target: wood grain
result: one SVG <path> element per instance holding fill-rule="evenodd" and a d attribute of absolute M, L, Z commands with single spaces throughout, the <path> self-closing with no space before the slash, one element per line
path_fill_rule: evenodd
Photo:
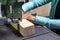
<path fill-rule="evenodd" d="M 35 34 L 35 29 L 34 24 L 29 21 L 25 19 L 22 19 L 22 22 L 19 21 L 20 28 L 19 26 L 20 30 L 20 33 L 24 36 L 28 36 L 34 34 Z"/>

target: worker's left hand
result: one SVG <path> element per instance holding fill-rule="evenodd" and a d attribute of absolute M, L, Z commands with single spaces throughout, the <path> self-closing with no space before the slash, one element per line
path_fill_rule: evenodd
<path fill-rule="evenodd" d="M 35 20 L 35 16 L 34 16 L 30 14 L 24 14 L 23 12 L 22 17 L 24 19 L 26 19 L 32 22 L 36 21 Z"/>

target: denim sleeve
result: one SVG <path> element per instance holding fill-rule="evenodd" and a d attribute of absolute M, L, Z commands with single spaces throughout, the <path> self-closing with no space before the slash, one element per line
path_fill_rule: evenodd
<path fill-rule="evenodd" d="M 40 16 L 36 16 L 35 22 L 33 23 L 39 24 L 46 25 L 50 19 L 48 18 L 47 18 Z"/>
<path fill-rule="evenodd" d="M 51 21 L 50 19 L 48 23 L 50 24 L 50 27 L 49 25 L 50 29 L 60 29 L 60 19 L 51 19 Z"/>
<path fill-rule="evenodd" d="M 60 29 L 60 19 L 51 19 L 44 17 L 38 16 L 37 15 L 34 23 L 39 24 L 40 24 L 44 25 L 51 29 Z M 47 26 L 47 25 L 48 25 L 49 26 Z"/>
<path fill-rule="evenodd" d="M 26 3 L 22 5 L 22 10 L 23 8 L 24 12 L 26 12 L 30 10 L 38 7 L 46 4 L 50 2 L 52 0 L 33 0 L 33 1 Z"/>

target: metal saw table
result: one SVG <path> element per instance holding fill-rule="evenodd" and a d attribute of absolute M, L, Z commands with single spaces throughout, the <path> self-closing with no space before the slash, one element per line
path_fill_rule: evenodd
<path fill-rule="evenodd" d="M 60 39 L 59 35 L 58 35 L 54 33 L 48 29 L 40 26 L 38 25 L 34 26 L 36 27 L 36 34 L 31 36 L 25 37 L 23 37 L 19 35 L 19 36 L 13 32 L 14 31 L 10 28 L 9 27 L 11 26 L 7 26 L 4 24 L 5 20 L 6 19 L 1 19 L 0 17 L 0 40 L 60 40 Z"/>

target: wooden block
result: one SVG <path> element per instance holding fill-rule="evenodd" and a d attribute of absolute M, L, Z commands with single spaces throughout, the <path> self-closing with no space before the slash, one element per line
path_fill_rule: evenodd
<path fill-rule="evenodd" d="M 17 31 L 18 29 L 18 24 L 16 23 L 11 23 L 13 22 L 9 23 L 13 26 L 12 27 L 16 29 Z"/>
<path fill-rule="evenodd" d="M 34 34 L 35 34 L 35 29 L 34 24 L 29 21 L 25 19 L 22 19 L 22 22 L 19 21 L 20 28 L 19 26 L 20 30 L 20 33 L 24 36 L 28 36 Z"/>

